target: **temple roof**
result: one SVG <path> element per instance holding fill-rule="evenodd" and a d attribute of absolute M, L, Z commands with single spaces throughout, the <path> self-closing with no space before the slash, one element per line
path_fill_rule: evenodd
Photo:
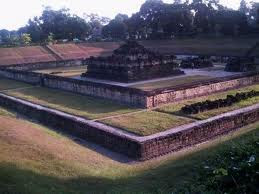
<path fill-rule="evenodd" d="M 120 47 L 114 51 L 114 55 L 132 55 L 145 54 L 154 55 L 155 53 L 147 49 L 143 46 L 138 43 L 139 42 L 133 41 L 129 40 L 131 41 L 127 41 L 126 44 L 124 44 Z"/>

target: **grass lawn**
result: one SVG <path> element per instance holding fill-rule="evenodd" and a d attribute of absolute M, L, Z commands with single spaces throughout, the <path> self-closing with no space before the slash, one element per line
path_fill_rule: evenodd
<path fill-rule="evenodd" d="M 91 144 L 85 147 L 74 142 L 68 138 L 39 125 L 7 116 L 0 116 L 0 189 L 0 193 L 24 193 L 28 194 L 43 193 L 57 194 L 104 193 L 151 193 L 171 193 L 183 184 L 191 181 L 197 174 L 195 166 L 200 165 L 209 158 L 223 154 L 228 150 L 237 147 L 243 147 L 253 139 L 258 139 L 258 123 L 250 126 L 231 134 L 193 148 L 157 159 L 141 163 L 123 163 L 113 160 L 109 157 L 93 150 Z"/>
<path fill-rule="evenodd" d="M 16 89 L 26 87 L 30 87 L 31 85 L 21 82 L 16 81 L 3 78 L 0 77 L 0 93 L 3 90 Z"/>
<path fill-rule="evenodd" d="M 207 96 L 167 105 L 160 108 L 155 109 L 151 111 L 142 112 L 110 118 L 105 119 L 100 121 L 100 122 L 116 127 L 120 128 L 124 130 L 133 132 L 142 136 L 145 136 L 168 130 L 172 128 L 200 120 L 207 119 L 214 116 L 227 112 L 253 105 L 254 104 L 259 103 L 259 97 L 255 97 L 241 102 L 233 105 L 233 106 L 213 110 L 194 115 L 186 115 L 180 111 L 183 106 L 190 104 L 207 100 L 213 100 L 223 98 L 230 94 L 235 94 L 238 92 L 244 92 L 254 90 L 259 90 L 259 85 L 255 85 L 242 88 L 214 94 Z"/>
<path fill-rule="evenodd" d="M 254 86 L 250 86 L 238 89 L 228 91 L 211 95 L 207 96 L 184 101 L 176 104 L 173 104 L 166 106 L 157 109 L 157 111 L 166 113 L 171 114 L 175 114 L 183 116 L 185 115 L 180 111 L 182 107 L 188 104 L 191 104 L 208 100 L 213 100 L 225 98 L 230 94 L 234 95 L 239 92 L 247 92 L 253 90 L 259 91 L 259 85 L 252 85 Z M 191 116 L 197 119 L 207 119 L 214 116 L 231 111 L 245 107 L 253 105 L 257 103 L 259 103 L 259 97 L 255 97 L 247 100 L 242 101 L 239 103 L 237 103 L 230 107 L 221 108 L 203 112 L 198 114 L 192 115 Z"/>
<path fill-rule="evenodd" d="M 6 92 L 5 93 L 12 96 L 18 97 L 22 99 L 26 100 L 42 105 L 57 109 L 66 112 L 88 118 L 89 119 L 94 119 L 123 114 L 126 113 L 133 112 L 139 110 L 127 106 L 114 103 L 110 101 L 92 97 L 75 94 L 70 92 L 66 92 L 54 89 L 37 87 L 21 90 L 14 90 Z"/>
<path fill-rule="evenodd" d="M 169 87 L 171 87 L 183 84 L 192 83 L 192 82 L 206 80 L 211 79 L 214 77 L 199 75 L 195 75 L 197 76 L 192 76 L 177 78 L 175 78 L 167 80 L 159 81 L 155 82 L 151 82 L 143 84 L 137 84 L 130 87 L 141 89 L 147 91 L 151 91 L 157 89 Z"/>
<path fill-rule="evenodd" d="M 148 111 L 144 112 L 136 113 L 133 114 L 122 116 L 112 118 L 100 121 L 102 122 L 109 125 L 120 128 L 124 130 L 132 132 L 142 136 L 152 135 L 153 134 L 167 130 L 174 127 L 181 126 L 181 125 L 193 122 L 194 120 L 186 118 L 158 112 L 154 111 Z"/>
<path fill-rule="evenodd" d="M 39 70 L 34 72 L 37 72 L 47 74 L 52 74 L 57 76 L 66 77 L 71 77 L 80 76 L 81 74 L 86 72 L 87 71 L 87 67 L 85 66 L 79 66 L 77 67 L 62 67 L 49 69 Z"/>

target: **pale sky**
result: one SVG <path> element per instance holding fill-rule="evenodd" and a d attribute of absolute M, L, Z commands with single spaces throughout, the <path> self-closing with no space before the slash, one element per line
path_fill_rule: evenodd
<path fill-rule="evenodd" d="M 65 7 L 70 9 L 72 13 L 82 16 L 84 12 L 85 13 L 98 13 L 99 15 L 106 16 L 112 19 L 116 14 L 121 13 L 128 14 L 130 17 L 132 13 L 137 12 L 145 1 L 146 0 L 0 0 L 1 4 L 0 9 L 0 29 L 4 28 L 9 30 L 13 30 L 23 26 L 27 23 L 28 19 L 37 16 L 41 15 L 42 9 L 43 11 L 43 6 L 50 6 L 55 9 L 57 9 Z M 239 7 L 240 0 L 220 0 L 223 4 L 229 7 L 236 9 Z M 173 2 L 173 0 L 163 0 L 167 3 Z M 259 0 L 255 0 L 259 2 Z"/>

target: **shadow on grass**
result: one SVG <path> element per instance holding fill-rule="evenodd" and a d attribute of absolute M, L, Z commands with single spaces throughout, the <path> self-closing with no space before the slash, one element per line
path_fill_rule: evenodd
<path fill-rule="evenodd" d="M 15 165 L 10 163 L 0 163 L 0 193 L 5 194 L 24 193 L 28 194 L 30 193 L 35 194 L 40 193 L 44 194 L 47 193 L 49 194 L 80 193 L 84 194 L 89 193 L 137 193 L 169 193 L 169 191 L 175 188 L 177 184 L 181 182 L 179 179 L 183 179 L 185 175 L 190 175 L 189 169 L 180 168 L 181 171 L 176 172 L 171 170 L 169 172 L 167 168 L 160 168 L 132 177 L 126 177 L 113 179 L 112 177 L 108 178 L 92 176 L 88 175 L 83 177 L 75 178 L 60 178 L 36 173 L 30 170 L 22 169 Z"/>
<path fill-rule="evenodd" d="M 199 118 L 191 115 L 184 114 L 183 112 L 179 111 L 172 112 L 164 110 L 158 109 L 154 110 L 154 111 L 167 114 L 176 116 L 181 117 L 183 117 L 194 120 L 200 120 L 198 121 L 203 120 Z"/>
<path fill-rule="evenodd" d="M 34 193 L 32 194 L 41 193 L 56 194 L 63 193 L 125 193 L 172 193 L 172 191 L 180 186 L 184 183 L 189 183 L 195 176 L 199 175 L 196 170 L 196 166 L 202 166 L 204 161 L 205 161 L 209 158 L 221 155 L 228 154 L 235 147 L 241 147 L 245 145 L 250 141 L 258 141 L 258 128 L 242 136 L 226 142 L 220 145 L 209 147 L 209 148 L 194 152 L 176 160 L 164 162 L 164 164 L 157 167 L 142 171 L 132 176 L 126 177 L 99 177 L 91 175 L 82 175 L 77 178 L 60 178 L 36 173 L 30 170 L 22 169 L 11 163 L 0 163 L 0 193 L 4 194 L 17 193 Z M 62 169 L 63 165 L 56 169 Z"/>
<path fill-rule="evenodd" d="M 103 114 L 112 115 L 116 113 L 122 113 L 129 112 L 137 110 L 126 105 L 122 105 L 113 101 L 109 100 L 102 99 L 97 97 L 92 97 L 84 95 L 76 94 L 59 90 L 52 89 L 46 88 L 33 88 L 31 89 L 20 90 L 18 93 L 7 92 L 7 94 L 15 96 L 22 99 L 37 103 L 37 100 L 39 104 L 46 106 L 52 107 L 60 110 L 62 109 L 66 112 L 70 112 L 73 114 L 81 116 L 83 113 L 86 118 L 87 116 L 95 118 Z M 78 113 L 79 110 L 82 113 Z"/>

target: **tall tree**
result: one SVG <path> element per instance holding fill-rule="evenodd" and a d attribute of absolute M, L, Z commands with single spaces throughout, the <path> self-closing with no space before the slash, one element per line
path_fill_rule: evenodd
<path fill-rule="evenodd" d="M 21 40 L 22 45 L 29 45 L 30 44 L 32 40 L 30 34 L 25 33 L 23 34 L 22 34 L 20 38 Z"/>

